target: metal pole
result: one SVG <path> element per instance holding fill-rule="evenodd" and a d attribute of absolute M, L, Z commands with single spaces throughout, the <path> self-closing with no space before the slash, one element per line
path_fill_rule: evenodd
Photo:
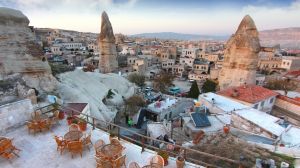
<path fill-rule="evenodd" d="M 92 118 L 92 122 L 93 130 L 95 130 L 95 118 Z"/>

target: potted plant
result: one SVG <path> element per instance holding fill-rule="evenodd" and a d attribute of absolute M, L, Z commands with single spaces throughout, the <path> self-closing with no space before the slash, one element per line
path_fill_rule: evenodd
<path fill-rule="evenodd" d="M 178 156 L 176 160 L 176 162 L 177 168 L 184 168 L 185 161 L 184 157 L 180 156 Z"/>
<path fill-rule="evenodd" d="M 230 128 L 228 124 L 227 123 L 224 127 L 223 125 L 223 130 L 225 134 L 228 134 L 230 130 Z"/>
<path fill-rule="evenodd" d="M 82 117 L 80 117 L 78 121 L 78 124 L 81 131 L 86 131 L 87 127 L 87 121 Z"/>
<path fill-rule="evenodd" d="M 54 112 L 55 111 L 59 111 L 59 116 L 57 117 L 61 120 L 65 118 L 65 114 L 63 110 L 62 112 L 59 108 L 59 104 L 55 102 L 53 105 Z"/>
<path fill-rule="evenodd" d="M 161 150 L 157 153 L 157 154 L 161 156 L 164 160 L 164 166 L 167 166 L 168 164 L 168 160 L 169 156 L 168 152 Z"/>

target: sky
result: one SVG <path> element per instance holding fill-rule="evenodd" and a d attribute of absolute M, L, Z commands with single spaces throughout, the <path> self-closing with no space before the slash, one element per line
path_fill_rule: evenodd
<path fill-rule="evenodd" d="M 243 17 L 248 14 L 252 17 L 256 24 L 258 30 L 264 30 L 277 28 L 294 27 L 300 27 L 300 0 L 0 0 L 0 6 L 12 8 L 20 10 L 30 19 L 30 25 L 37 27 L 57 28 L 87 32 L 100 33 L 101 13 L 105 10 L 109 17 L 115 33 L 122 33 L 128 35 L 141 33 L 162 32 L 173 32 L 191 34 L 214 35 L 229 35 L 234 33 Z"/>

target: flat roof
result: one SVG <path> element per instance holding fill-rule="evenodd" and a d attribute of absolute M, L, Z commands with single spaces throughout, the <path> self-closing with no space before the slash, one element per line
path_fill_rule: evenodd
<path fill-rule="evenodd" d="M 212 105 L 212 99 L 214 99 L 214 106 L 215 106 L 226 112 L 230 112 L 235 110 L 244 109 L 248 109 L 251 107 L 242 104 L 238 102 L 225 97 L 220 95 L 214 94 L 216 93 L 208 92 L 210 93 L 206 93 L 199 95 L 199 100 L 202 99 L 203 99 L 211 103 Z"/>
<path fill-rule="evenodd" d="M 275 122 L 279 121 L 279 118 L 276 117 L 268 114 L 264 112 L 262 112 L 252 108 L 248 109 L 245 109 L 234 111 L 234 115 L 235 114 L 253 123 L 271 133 L 277 136 L 280 136 L 285 130 L 285 128 L 281 126 L 277 123 Z"/>
<path fill-rule="evenodd" d="M 165 110 L 173 106 L 177 101 L 176 99 L 168 99 L 161 101 L 157 101 L 152 103 L 148 105 L 147 109 L 151 110 L 153 112 L 160 113 Z M 158 106 L 158 103 L 160 103 L 160 106 Z"/>

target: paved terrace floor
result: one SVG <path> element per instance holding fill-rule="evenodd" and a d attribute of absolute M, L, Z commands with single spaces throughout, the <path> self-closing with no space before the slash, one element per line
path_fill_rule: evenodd
<path fill-rule="evenodd" d="M 42 132 L 35 135 L 29 134 L 26 126 L 21 127 L 10 132 L 5 135 L 0 135 L 8 137 L 15 138 L 13 142 L 16 147 L 22 150 L 20 153 L 20 157 L 13 158 L 10 162 L 0 157 L 0 168 L 96 168 L 96 162 L 94 158 L 95 152 L 92 146 L 90 146 L 90 152 L 86 147 L 83 153 L 82 159 L 79 154 L 71 158 L 71 155 L 66 149 L 61 156 L 56 149 L 56 143 L 53 137 L 54 134 L 61 136 L 68 132 L 68 128 L 66 120 L 62 120 L 59 125 L 54 125 L 51 131 Z M 123 154 L 126 154 L 126 166 L 132 161 L 138 162 L 140 166 L 143 166 L 149 164 L 150 158 L 156 154 L 156 152 L 149 150 L 145 149 L 147 150 L 141 154 L 141 147 L 123 140 L 121 142 L 126 148 Z M 109 134 L 101 130 L 97 129 L 93 130 L 89 127 L 86 132 L 92 131 L 92 140 L 93 144 L 97 139 L 103 139 L 108 145 L 109 141 Z M 169 158 L 169 164 L 165 168 L 176 168 L 176 158 Z M 186 163 L 186 168 L 204 168 L 190 163 Z"/>

